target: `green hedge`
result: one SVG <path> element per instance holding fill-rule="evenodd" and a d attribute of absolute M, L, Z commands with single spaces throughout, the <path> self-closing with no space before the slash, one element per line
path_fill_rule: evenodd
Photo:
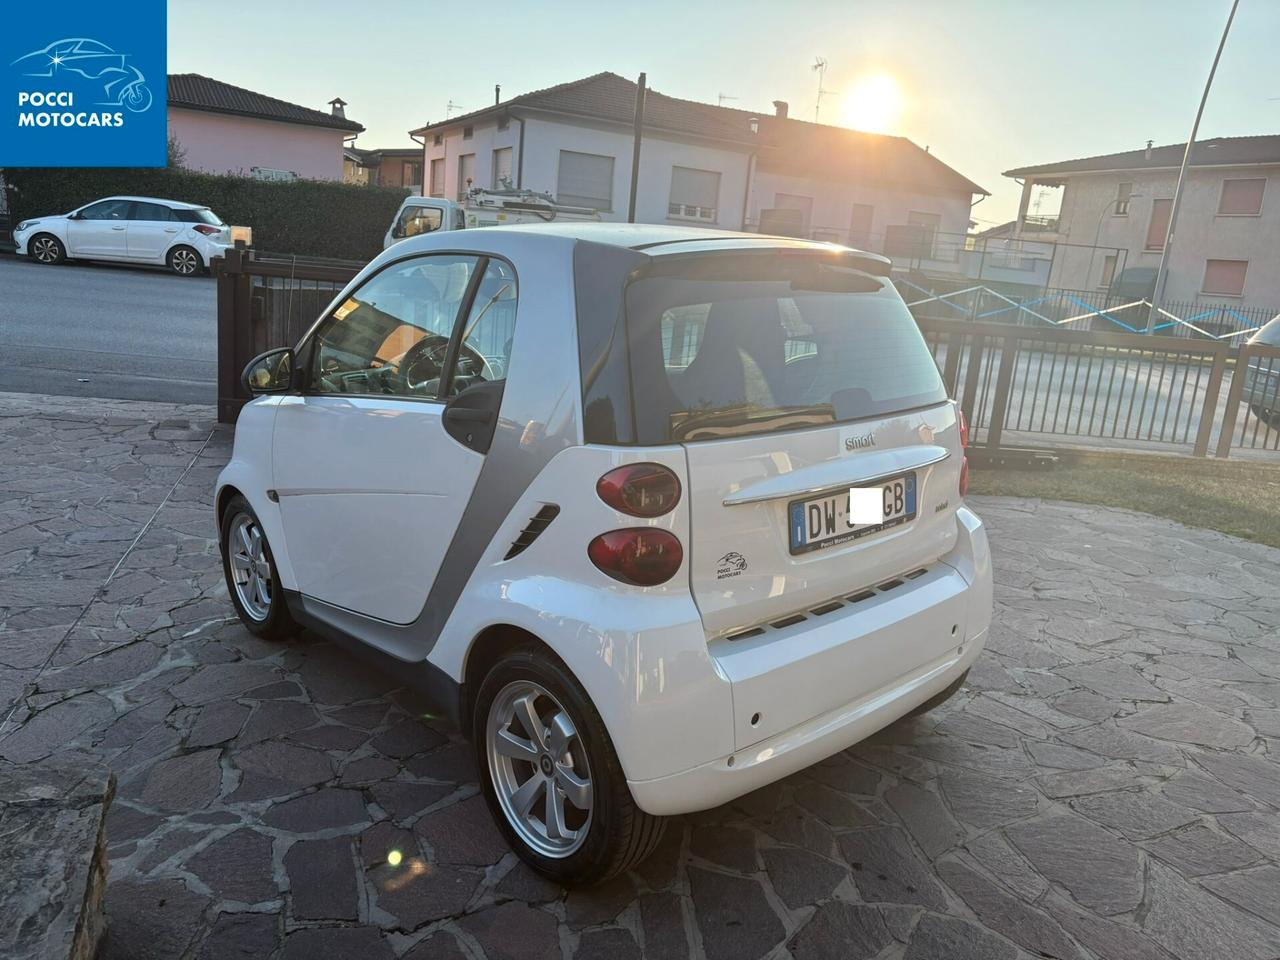
<path fill-rule="evenodd" d="M 113 195 L 142 195 L 207 205 L 228 224 L 252 226 L 255 248 L 271 252 L 366 261 L 381 251 L 383 236 L 406 193 L 402 188 L 363 186 L 321 181 L 273 182 L 169 168 L 145 169 L 90 168 L 82 169 L 5 169 L 2 174 L 12 187 L 13 222 L 68 211 L 96 199 Z"/>

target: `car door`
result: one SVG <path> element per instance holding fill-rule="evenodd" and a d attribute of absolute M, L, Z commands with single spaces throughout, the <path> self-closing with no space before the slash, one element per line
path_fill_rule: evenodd
<path fill-rule="evenodd" d="M 306 388 L 280 400 L 273 441 L 273 480 L 280 505 L 286 544 L 299 589 L 306 596 L 364 615 L 399 624 L 410 623 L 419 615 L 472 490 L 485 456 L 449 435 L 444 426 L 444 395 L 451 392 L 446 363 L 472 381 L 506 366 L 448 344 L 483 307 L 476 295 L 489 262 L 483 256 L 440 254 L 413 257 L 393 263 L 368 279 L 322 320 L 299 348 Z"/>
<path fill-rule="evenodd" d="M 167 206 L 156 203 L 136 201 L 127 228 L 127 252 L 129 259 L 157 263 L 163 262 L 170 245 L 183 227 L 172 210 Z"/>
<path fill-rule="evenodd" d="M 127 259 L 127 231 L 133 201 L 122 199 L 108 199 L 89 205 L 68 220 L 68 256 L 108 259 Z"/>

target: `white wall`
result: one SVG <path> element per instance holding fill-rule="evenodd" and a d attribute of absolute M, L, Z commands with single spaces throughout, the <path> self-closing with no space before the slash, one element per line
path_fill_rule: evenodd
<path fill-rule="evenodd" d="M 1280 255 L 1280 165 L 1225 168 L 1191 168 L 1184 189 L 1165 291 L 1166 300 L 1280 310 L 1280 272 L 1276 268 Z M 1060 216 L 1063 239 L 1079 244 L 1110 246 L 1127 250 L 1126 267 L 1158 267 L 1161 252 L 1144 250 L 1154 199 L 1172 199 L 1177 177 L 1176 171 L 1137 171 L 1072 176 L 1064 189 Z M 1260 217 L 1220 216 L 1217 212 L 1224 179 L 1268 177 Z M 1237 259 L 1249 261 L 1243 298 L 1200 293 L 1207 259 Z M 1091 265 L 1088 256 L 1074 252 L 1054 268 L 1053 285 L 1093 290 L 1099 285 L 1106 251 L 1098 249 Z M 1127 216 L 1115 216 L 1108 205 L 1116 198 L 1120 182 L 1132 182 L 1134 195 Z"/>
<path fill-rule="evenodd" d="M 716 222 L 696 221 L 701 226 L 740 229 L 743 222 L 743 202 L 747 180 L 748 156 L 746 152 L 668 140 L 646 132 L 642 147 L 637 203 L 637 221 L 649 223 L 686 222 L 667 216 L 673 165 L 721 173 Z M 565 150 L 614 157 L 612 208 L 600 211 L 603 220 L 626 221 L 630 187 L 633 139 L 629 131 L 557 122 L 540 118 L 526 118 L 522 187 L 556 195 L 560 150 Z M 456 199 L 458 188 L 458 155 L 476 153 L 476 186 L 492 188 L 492 150 L 512 146 L 513 180 L 520 168 L 520 122 L 514 118 L 506 131 L 498 131 L 494 122 L 473 125 L 473 137 L 463 140 L 461 128 L 449 131 L 440 146 L 434 145 L 433 135 L 427 134 L 424 169 L 429 191 L 431 159 L 445 157 L 445 196 Z"/>
<path fill-rule="evenodd" d="M 185 153 L 184 165 L 191 169 L 220 174 L 249 175 L 253 166 L 294 171 L 300 178 L 338 180 L 343 179 L 343 141 L 350 133 L 338 129 L 275 121 L 173 107 L 168 112 L 169 135 L 176 139 Z"/>
<path fill-rule="evenodd" d="M 852 183 L 799 177 L 758 169 L 749 202 L 749 219 L 758 223 L 762 210 L 775 207 L 777 193 L 813 197 L 810 230 L 821 229 L 838 233 L 841 242 L 846 243 L 855 203 L 873 207 L 870 247 L 879 250 L 887 226 L 907 225 L 909 212 L 932 213 L 940 216 L 939 233 L 965 235 L 968 231 L 971 195 L 922 193 L 877 183 Z"/>

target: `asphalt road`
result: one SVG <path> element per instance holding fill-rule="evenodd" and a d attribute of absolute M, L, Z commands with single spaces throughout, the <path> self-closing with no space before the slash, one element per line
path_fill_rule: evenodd
<path fill-rule="evenodd" d="M 103 264 L 65 264 L 51 268 L 11 255 L 0 255 L 0 391 L 212 404 L 216 399 L 216 289 L 212 277 L 178 278 L 158 268 Z"/>

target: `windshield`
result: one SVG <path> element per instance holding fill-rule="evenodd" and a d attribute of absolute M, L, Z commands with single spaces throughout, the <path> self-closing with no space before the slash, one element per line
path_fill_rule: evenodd
<path fill-rule="evenodd" d="M 823 257 L 753 253 L 673 258 L 627 288 L 626 308 L 638 442 L 655 443 L 748 435 L 883 415 L 946 400 L 946 392 L 937 367 L 909 311 L 889 281 Z"/>

